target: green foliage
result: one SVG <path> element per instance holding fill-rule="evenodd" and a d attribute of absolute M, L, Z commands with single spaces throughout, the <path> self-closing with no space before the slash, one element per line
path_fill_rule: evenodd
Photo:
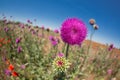
<path fill-rule="evenodd" d="M 24 28 L 20 28 L 18 25 L 21 23 L 19 22 L 14 23 L 10 24 L 6 24 L 2 22 L 4 21 L 0 21 L 0 30 L 1 28 L 0 35 L 0 39 L 3 38 L 4 38 L 7 40 L 9 38 L 11 42 L 6 44 L 4 44 L 1 42 L 0 42 L 2 45 L 0 48 L 0 80 L 4 80 L 2 79 L 9 80 L 81 80 L 83 79 L 88 80 L 86 79 L 90 77 L 90 75 L 94 75 L 94 80 L 104 80 L 104 78 L 108 77 L 108 80 L 111 78 L 119 76 L 120 72 L 120 62 L 116 57 L 112 57 L 113 54 L 116 54 L 111 51 L 108 51 L 108 48 L 104 49 L 99 49 L 96 54 L 96 55 L 93 54 L 94 50 L 93 49 L 89 47 L 89 54 L 88 51 L 88 44 L 87 46 L 84 42 L 81 46 L 71 46 L 70 45 L 68 53 L 69 52 L 68 60 L 67 60 L 64 58 L 63 60 L 67 63 L 66 65 L 62 67 L 62 71 L 60 72 L 54 72 L 54 69 L 56 69 L 56 66 L 54 60 L 58 60 L 58 58 L 56 58 L 57 53 L 61 52 L 65 52 L 65 48 L 66 46 L 59 38 L 60 42 L 56 45 L 58 46 L 54 46 L 50 44 L 49 37 L 51 35 L 58 37 L 59 37 L 59 34 L 57 34 L 52 31 L 47 32 L 46 30 L 43 30 L 43 33 L 41 28 L 39 28 L 39 31 L 35 33 L 37 34 L 32 34 L 29 29 L 34 29 L 34 30 L 38 29 L 33 27 L 29 28 L 27 27 L 30 25 L 26 24 Z M 6 75 L 4 71 L 4 70 L 8 69 L 9 64 L 6 64 L 7 59 L 8 60 L 10 61 L 10 64 L 14 65 L 14 71 L 16 71 L 17 72 L 19 76 L 15 77 L 11 75 L 11 76 Z M 17 47 L 20 46 L 22 47 L 22 50 L 19 54 L 17 51 Z M 22 38 L 21 39 L 20 43 L 16 44 L 18 43 L 15 42 L 18 37 Z M 112 69 L 112 74 L 108 75 L 107 71 L 108 69 Z M 8 32 L 3 31 L 6 26 L 10 29 L 9 30 Z M 44 36 L 38 36 L 38 34 L 43 34 L 44 31 Z M 24 69 L 20 66 L 23 65 L 26 67 Z M 69 69 L 67 64 L 71 65 L 69 67 Z M 70 64 L 68 62 L 69 59 Z M 55 67 L 53 70 L 53 66 Z M 5 60 L 3 59 L 6 58 Z M 66 67 L 67 65 L 67 69 Z"/>

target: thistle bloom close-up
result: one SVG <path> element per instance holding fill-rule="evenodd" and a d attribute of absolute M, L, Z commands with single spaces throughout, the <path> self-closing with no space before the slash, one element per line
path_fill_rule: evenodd
<path fill-rule="evenodd" d="M 68 60 L 66 59 L 62 53 L 60 53 L 59 55 L 58 53 L 58 57 L 57 55 L 53 62 L 53 65 L 54 71 L 63 72 L 64 72 L 68 69 L 70 64 Z"/>
<path fill-rule="evenodd" d="M 65 20 L 62 25 L 61 30 L 61 37 L 64 42 L 69 44 L 72 45 L 76 45 L 74 44 L 80 45 L 84 39 L 85 39 L 87 34 L 87 30 L 86 26 L 83 21 L 76 18 L 70 18 L 66 20 Z"/>

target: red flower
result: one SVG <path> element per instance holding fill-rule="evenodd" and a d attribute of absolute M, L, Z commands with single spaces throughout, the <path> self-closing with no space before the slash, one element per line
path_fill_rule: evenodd
<path fill-rule="evenodd" d="M 13 73 L 12 71 L 12 76 L 17 77 L 18 75 L 18 73 L 14 71 Z"/>
<path fill-rule="evenodd" d="M 8 68 L 10 71 L 14 70 L 14 67 L 11 63 Z"/>
<path fill-rule="evenodd" d="M 2 44 L 0 42 L 0 47 L 2 47 Z"/>

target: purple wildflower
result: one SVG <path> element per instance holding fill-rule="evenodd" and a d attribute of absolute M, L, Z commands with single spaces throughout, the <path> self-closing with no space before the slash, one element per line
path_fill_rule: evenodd
<path fill-rule="evenodd" d="M 20 24 L 20 27 L 23 28 L 24 28 L 24 24 Z"/>
<path fill-rule="evenodd" d="M 6 68 L 5 73 L 6 75 L 10 76 L 11 75 L 11 71 L 7 69 Z"/>
<path fill-rule="evenodd" d="M 60 33 L 59 32 L 57 29 L 53 31 L 56 33 Z"/>
<path fill-rule="evenodd" d="M 26 21 L 30 24 L 31 24 L 33 23 L 29 20 Z"/>
<path fill-rule="evenodd" d="M 62 53 L 58 53 L 58 57 L 64 57 L 64 54 Z"/>
<path fill-rule="evenodd" d="M 28 20 L 26 21 L 29 23 L 32 21 Z"/>
<path fill-rule="evenodd" d="M 8 32 L 9 30 L 8 26 L 7 28 L 6 26 L 4 29 L 5 32 Z"/>
<path fill-rule="evenodd" d="M 26 66 L 24 65 L 19 66 L 22 68 L 20 69 L 25 69 Z"/>
<path fill-rule="evenodd" d="M 111 75 L 112 73 L 112 69 L 108 69 L 107 71 L 108 75 Z"/>
<path fill-rule="evenodd" d="M 59 43 L 56 41 L 51 41 L 52 45 L 55 46 Z"/>
<path fill-rule="evenodd" d="M 20 46 L 18 46 L 17 51 L 19 54 L 22 50 L 22 47 Z"/>
<path fill-rule="evenodd" d="M 6 61 L 7 60 L 5 56 L 3 56 L 2 59 L 4 61 Z"/>
<path fill-rule="evenodd" d="M 112 45 L 111 43 L 108 49 L 108 51 L 111 51 L 114 47 L 113 43 Z"/>
<path fill-rule="evenodd" d="M 58 43 L 57 39 L 56 39 L 52 36 L 49 37 L 49 38 L 53 46 L 56 46 Z"/>
<path fill-rule="evenodd" d="M 53 36 L 51 36 L 48 38 L 52 41 L 54 41 L 55 40 Z"/>
<path fill-rule="evenodd" d="M 40 27 L 43 29 L 41 30 L 44 30 L 44 26 Z"/>
<path fill-rule="evenodd" d="M 16 44 L 18 44 L 21 40 L 21 38 L 16 38 Z"/>
<path fill-rule="evenodd" d="M 32 34 L 36 34 L 36 33 L 33 29 Z"/>
<path fill-rule="evenodd" d="M 63 23 L 61 29 L 61 37 L 63 41 L 67 43 L 72 45 L 76 44 L 80 45 L 84 39 L 85 39 L 87 34 L 87 30 L 86 26 L 83 21 L 80 20 L 76 18 L 71 18 L 69 19 L 68 19 L 64 22 Z"/>

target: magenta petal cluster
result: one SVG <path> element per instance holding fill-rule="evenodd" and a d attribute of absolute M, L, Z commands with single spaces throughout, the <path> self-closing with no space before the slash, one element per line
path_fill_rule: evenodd
<path fill-rule="evenodd" d="M 58 53 L 58 57 L 64 57 L 64 54 L 62 53 Z"/>
<path fill-rule="evenodd" d="M 87 32 L 87 28 L 83 21 L 79 19 L 75 18 L 70 18 L 66 20 L 65 20 L 62 25 L 61 30 L 61 37 L 64 42 L 69 44 L 72 45 L 76 45 L 74 44 L 80 45 L 85 38 L 86 38 Z"/>

